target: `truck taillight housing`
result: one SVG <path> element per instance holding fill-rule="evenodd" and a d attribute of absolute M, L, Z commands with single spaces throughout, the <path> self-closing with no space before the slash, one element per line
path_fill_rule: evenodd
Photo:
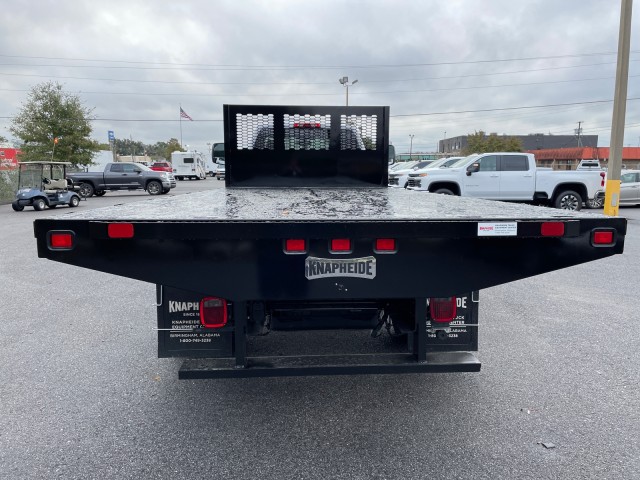
<path fill-rule="evenodd" d="M 306 241 L 303 239 L 287 239 L 284 243 L 284 249 L 285 253 L 296 254 L 301 254 L 306 253 Z"/>
<path fill-rule="evenodd" d="M 350 253 L 352 249 L 351 244 L 351 239 L 332 239 L 330 243 L 330 251 L 333 253 Z"/>
<path fill-rule="evenodd" d="M 52 231 L 48 233 L 48 248 L 51 250 L 59 250 L 57 251 L 71 250 L 74 248 L 75 242 L 75 236 L 74 232 L 70 231 Z"/>
<path fill-rule="evenodd" d="M 606 174 L 603 172 L 600 173 L 601 179 L 601 187 L 605 187 L 605 182 Z"/>
<path fill-rule="evenodd" d="M 548 237 L 560 237 L 564 236 L 565 230 L 565 226 L 563 222 L 545 222 L 541 224 L 541 235 Z"/>
<path fill-rule="evenodd" d="M 457 297 L 446 297 L 444 298 L 431 298 L 429 303 L 430 317 L 435 322 L 451 322 L 456 316 Z"/>
<path fill-rule="evenodd" d="M 227 311 L 227 300 L 215 297 L 205 297 L 200 302 L 200 321 L 202 326 L 206 328 L 219 328 L 224 327 L 227 323 L 228 318 Z"/>
<path fill-rule="evenodd" d="M 395 253 L 397 250 L 396 243 L 396 239 L 386 238 L 380 238 L 375 240 L 375 244 L 374 251 L 377 253 Z"/>
<path fill-rule="evenodd" d="M 120 238 L 134 238 L 134 227 L 132 223 L 110 223 L 107 228 L 108 237 L 113 239 Z"/>
<path fill-rule="evenodd" d="M 597 246 L 602 247 L 611 246 L 615 244 L 615 234 L 614 230 L 606 229 L 608 230 L 593 230 L 591 240 L 593 246 Z"/>

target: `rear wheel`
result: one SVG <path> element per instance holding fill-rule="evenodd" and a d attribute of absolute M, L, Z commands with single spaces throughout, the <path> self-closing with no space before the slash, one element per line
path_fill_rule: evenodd
<path fill-rule="evenodd" d="M 55 208 L 58 206 L 55 204 L 50 204 L 49 207 L 51 209 Z"/>
<path fill-rule="evenodd" d="M 78 196 L 74 195 L 75 196 L 72 196 L 69 202 L 69 207 L 78 207 L 80 203 L 80 199 Z"/>
<path fill-rule="evenodd" d="M 106 190 L 97 190 L 94 192 L 95 196 L 96 196 L 100 197 L 106 194 Z"/>
<path fill-rule="evenodd" d="M 440 188 L 436 190 L 432 193 L 440 194 L 449 195 L 454 195 L 454 192 L 449 189 L 445 188 Z"/>
<path fill-rule="evenodd" d="M 86 197 L 91 197 L 94 195 L 95 191 L 94 187 L 91 184 L 87 183 L 81 183 L 79 187 L 79 192 L 81 196 Z"/>
<path fill-rule="evenodd" d="M 577 211 L 581 209 L 582 205 L 582 197 L 575 191 L 568 190 L 562 192 L 557 196 L 555 201 L 554 206 L 559 209 L 564 209 L 573 211 Z"/>
<path fill-rule="evenodd" d="M 166 194 L 169 193 L 170 189 L 163 189 L 162 194 Z"/>
<path fill-rule="evenodd" d="M 22 211 L 24 210 L 24 206 L 21 205 L 14 201 L 13 203 L 12 201 L 12 209 L 17 212 Z"/>
<path fill-rule="evenodd" d="M 147 185 L 147 192 L 151 195 L 156 195 L 161 194 L 163 189 L 161 183 L 157 181 L 153 180 L 155 181 L 150 181 Z"/>
<path fill-rule="evenodd" d="M 600 198 L 596 199 L 591 199 L 587 200 L 586 204 L 588 208 L 593 209 L 595 209 L 602 208 L 604 203 L 604 198 Z"/>
<path fill-rule="evenodd" d="M 33 206 L 34 210 L 39 211 L 41 211 L 45 209 L 46 207 L 46 202 L 42 199 L 40 198 L 33 201 Z"/>

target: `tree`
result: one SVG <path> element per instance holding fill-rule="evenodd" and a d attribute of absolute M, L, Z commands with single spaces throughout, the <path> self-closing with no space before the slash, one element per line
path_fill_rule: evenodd
<path fill-rule="evenodd" d="M 146 151 L 146 147 L 144 143 L 140 141 L 135 141 L 131 139 L 118 139 L 118 137 L 115 141 L 115 150 L 117 155 L 125 157 L 126 156 L 142 156 Z"/>
<path fill-rule="evenodd" d="M 99 150 L 98 142 L 90 138 L 92 131 L 91 123 L 93 110 L 84 106 L 78 96 L 65 92 L 58 82 L 47 82 L 33 87 L 17 115 L 13 119 L 9 130 L 22 141 L 20 160 L 25 161 L 45 160 L 68 161 L 76 165 L 86 165 L 91 163 L 93 154 Z"/>
<path fill-rule="evenodd" d="M 522 152 L 522 143 L 517 137 L 498 136 L 495 132 L 487 136 L 484 131 L 478 131 L 473 134 L 468 134 L 467 139 L 467 146 L 462 151 L 463 156 L 475 153 L 500 152 Z"/>
<path fill-rule="evenodd" d="M 175 151 L 185 151 L 181 146 L 179 141 L 175 138 L 171 138 L 168 142 L 165 151 L 165 158 L 167 158 L 170 162 L 171 158 L 171 154 Z"/>

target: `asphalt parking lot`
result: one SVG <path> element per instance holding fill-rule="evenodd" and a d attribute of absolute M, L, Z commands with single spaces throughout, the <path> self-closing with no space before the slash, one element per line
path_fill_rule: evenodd
<path fill-rule="evenodd" d="M 10 205 L 1 205 L 0 321 L 0 479 L 89 478 L 387 479 L 430 478 L 640 479 L 640 208 L 622 208 L 619 213 L 629 219 L 625 254 L 481 291 L 480 373 L 183 381 L 176 379 L 180 360 L 156 358 L 154 285 L 37 259 L 32 223 L 36 217 L 63 214 L 66 210 L 12 212 Z M 135 201 L 155 201 L 144 192 L 112 193 L 80 203 L 82 209 Z M 225 183 L 212 180 L 179 182 L 171 196 L 209 188 L 223 188 Z"/>

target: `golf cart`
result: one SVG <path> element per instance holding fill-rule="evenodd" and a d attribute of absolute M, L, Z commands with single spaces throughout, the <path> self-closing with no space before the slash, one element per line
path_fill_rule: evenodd
<path fill-rule="evenodd" d="M 77 207 L 80 202 L 80 195 L 74 191 L 74 186 L 66 178 L 66 168 L 72 164 L 68 162 L 34 161 L 36 162 L 19 162 L 18 190 L 16 194 L 16 198 L 12 203 L 13 211 L 23 211 L 25 206 L 31 206 L 38 211 L 43 210 L 47 207 L 54 208 L 60 205 L 69 205 L 69 207 Z"/>

